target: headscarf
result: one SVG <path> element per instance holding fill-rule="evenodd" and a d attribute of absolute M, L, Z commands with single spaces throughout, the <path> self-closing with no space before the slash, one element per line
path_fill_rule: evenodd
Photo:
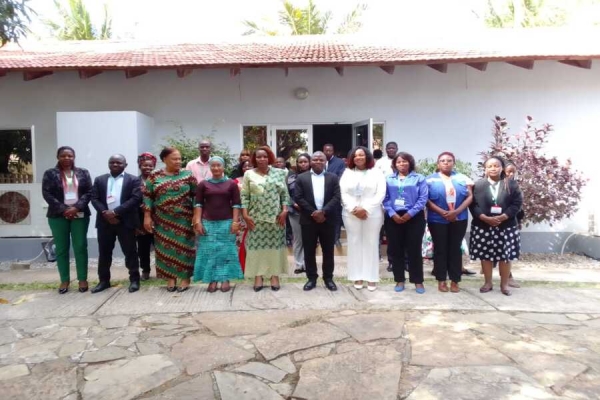
<path fill-rule="evenodd" d="M 157 158 L 151 153 L 149 152 L 145 152 L 139 155 L 137 160 L 138 162 L 138 166 L 143 162 L 148 160 L 152 161 L 155 166 L 156 166 L 157 162 Z"/>
<path fill-rule="evenodd" d="M 223 158 L 219 156 L 212 156 L 208 162 L 210 166 L 213 162 L 217 162 L 219 163 L 223 166 L 225 166 L 225 162 Z M 212 178 L 212 177 L 206 180 L 211 183 L 219 183 L 227 181 L 229 178 L 224 174 L 222 178 L 218 179 Z"/>

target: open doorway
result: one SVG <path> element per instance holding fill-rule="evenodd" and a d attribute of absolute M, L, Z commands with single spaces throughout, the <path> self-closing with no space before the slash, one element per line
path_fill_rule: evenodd
<path fill-rule="evenodd" d="M 324 144 L 333 144 L 335 151 L 335 155 L 340 158 L 346 158 L 347 155 L 352 148 L 352 124 L 320 124 L 318 125 L 313 125 L 313 151 L 322 151 Z"/>

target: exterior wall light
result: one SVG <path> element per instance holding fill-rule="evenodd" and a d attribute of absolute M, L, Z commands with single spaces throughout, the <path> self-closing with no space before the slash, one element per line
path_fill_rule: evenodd
<path fill-rule="evenodd" d="M 300 100 L 304 100 L 309 97 L 309 93 L 307 89 L 303 87 L 302 87 L 295 89 L 294 94 L 295 97 Z"/>

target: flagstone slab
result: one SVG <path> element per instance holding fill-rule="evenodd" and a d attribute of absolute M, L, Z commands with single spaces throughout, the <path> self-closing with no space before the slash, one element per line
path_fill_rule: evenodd
<path fill-rule="evenodd" d="M 569 399 L 600 399 L 600 370 L 595 370 L 591 369 L 580 375 L 563 387 L 553 388 L 555 391 Z"/>
<path fill-rule="evenodd" d="M 216 399 L 213 387 L 213 380 L 209 373 L 205 373 L 200 375 L 197 377 L 168 389 L 161 393 L 146 399 L 147 400 L 212 400 Z"/>
<path fill-rule="evenodd" d="M 231 340 L 202 334 L 198 334 L 186 338 L 180 343 L 174 345 L 171 352 L 171 356 L 180 361 L 189 375 L 193 375 L 211 370 L 225 365 L 239 363 L 255 358 L 255 353 L 240 348 L 234 345 Z"/>
<path fill-rule="evenodd" d="M 257 362 L 251 362 L 235 369 L 236 372 L 240 372 L 256 376 L 265 379 L 274 383 L 279 383 L 287 375 L 284 371 L 271 365 Z"/>
<path fill-rule="evenodd" d="M 6 380 L 0 380 L 0 391 L 2 400 L 49 399 L 62 399 L 72 393 L 77 393 L 77 366 L 65 359 L 60 359 L 35 365 L 31 369 L 30 374 Z"/>
<path fill-rule="evenodd" d="M 11 365 L 0 367 L 0 381 L 12 379 L 31 374 L 26 364 L 17 364 L 15 365 Z"/>
<path fill-rule="evenodd" d="M 84 352 L 80 360 L 81 363 L 94 363 L 110 361 L 116 360 L 133 356 L 136 354 L 129 351 L 119 347 L 105 347 L 99 350 L 95 351 L 88 351 Z"/>
<path fill-rule="evenodd" d="M 427 376 L 410 395 L 406 400 L 441 399 L 466 400 L 492 399 L 497 400 L 529 399 L 534 400 L 549 400 L 558 398 L 525 374 L 513 366 L 467 366 L 463 367 L 439 368 L 432 369 Z"/>
<path fill-rule="evenodd" d="M 527 287 L 523 289 L 517 289 L 512 291 L 512 296 L 508 297 L 501 294 L 496 288 L 491 292 L 482 294 L 476 289 L 470 288 L 464 289 L 474 296 L 485 301 L 497 309 L 503 311 L 545 312 L 546 313 L 593 313 L 600 309 L 600 291 L 596 289 L 588 289 L 554 288 Z"/>
<path fill-rule="evenodd" d="M 296 322 L 318 317 L 324 313 L 322 311 L 302 310 L 287 310 L 283 311 L 273 310 L 267 310 L 263 311 L 241 311 L 234 314 L 229 312 L 201 313 L 194 318 L 204 326 L 219 336 L 236 336 L 268 333 L 282 328 Z"/>
<path fill-rule="evenodd" d="M 0 297 L 5 298 L 12 303 L 9 305 L 0 305 L 0 320 L 17 320 L 33 318 L 53 318 L 83 316 L 87 316 L 91 315 L 115 293 L 117 289 L 110 289 L 103 292 L 92 295 L 83 295 L 75 291 L 70 291 L 62 296 L 55 291 L 4 291 L 0 292 Z"/>
<path fill-rule="evenodd" d="M 282 285 L 281 290 L 275 292 L 270 290 L 268 286 L 260 292 L 254 292 L 251 285 L 239 285 L 234 292 L 232 300 L 232 308 L 238 310 L 248 309 L 255 310 L 274 310 L 278 309 L 301 310 L 322 310 L 339 309 L 356 307 L 360 305 L 360 301 L 351 293 L 349 288 L 344 285 L 339 285 L 337 291 L 333 292 L 320 287 L 308 292 L 303 291 L 303 284 L 299 283 L 289 283 Z"/>
<path fill-rule="evenodd" d="M 219 291 L 214 293 L 207 293 L 206 286 L 194 285 L 187 291 L 182 293 L 175 292 L 171 293 L 166 291 L 165 287 L 152 287 L 144 288 L 133 294 L 124 289 L 120 290 L 97 311 L 96 315 L 102 316 L 121 315 L 138 315 L 164 313 L 184 313 L 208 311 L 232 311 L 231 298 L 232 292 L 223 293 Z"/>
<path fill-rule="evenodd" d="M 6 344 L 15 342 L 18 338 L 17 332 L 12 328 L 10 327 L 6 327 L 4 328 L 0 328 L 0 346 Z"/>
<path fill-rule="evenodd" d="M 407 327 L 411 345 L 412 356 L 409 364 L 414 365 L 437 367 L 467 366 L 478 365 L 511 365 L 511 360 L 485 342 L 481 340 L 472 332 L 467 330 L 453 331 L 446 327 L 438 326 L 422 325 L 418 323 L 408 322 Z"/>
<path fill-rule="evenodd" d="M 214 373 L 219 391 L 222 400 L 284 400 L 279 394 L 264 383 L 254 378 L 228 372 L 222 372 L 218 371 Z"/>
<path fill-rule="evenodd" d="M 180 375 L 180 369 L 165 355 L 148 355 L 126 360 L 119 360 L 97 366 L 86 367 L 84 374 L 85 384 L 82 391 L 82 400 L 127 400 L 135 398 L 164 384 Z"/>
<path fill-rule="evenodd" d="M 402 368 L 402 358 L 400 353 L 383 346 L 364 346 L 355 351 L 307 361 L 303 364 L 300 370 L 300 379 L 293 394 L 294 398 L 317 400 L 344 399 L 363 400 L 396 400 Z"/>
<path fill-rule="evenodd" d="M 457 293 L 442 293 L 437 291 L 437 288 L 427 286 L 425 294 L 417 294 L 408 284 L 405 292 L 397 293 L 394 290 L 394 285 L 380 285 L 376 291 L 372 292 L 365 289 L 359 290 L 352 288 L 348 288 L 348 290 L 353 290 L 353 294 L 370 309 L 399 310 L 495 310 L 493 307 L 481 299 L 475 297 L 464 291 Z"/>
<path fill-rule="evenodd" d="M 295 366 L 293 362 L 291 360 L 289 356 L 284 356 L 282 357 L 281 357 L 271 361 L 271 364 L 280 369 L 288 373 L 289 374 L 293 374 L 297 371 Z"/>
<path fill-rule="evenodd" d="M 318 346 L 339 341 L 348 337 L 347 334 L 338 328 L 330 324 L 320 322 L 308 324 L 294 328 L 287 328 L 256 338 L 252 340 L 255 346 L 267 360 L 271 360 L 285 354 L 300 350 Z"/>
<path fill-rule="evenodd" d="M 398 338 L 402 335 L 405 318 L 404 312 L 389 312 L 387 313 L 380 313 L 360 314 L 352 316 L 329 319 L 328 321 L 344 331 L 360 342 L 365 342 L 380 339 L 393 339 Z"/>
<path fill-rule="evenodd" d="M 568 325 L 577 326 L 582 324 L 577 321 L 573 320 L 562 314 L 546 313 L 520 313 L 516 315 L 516 319 L 517 318 L 534 323 L 540 324 L 559 325 Z"/>

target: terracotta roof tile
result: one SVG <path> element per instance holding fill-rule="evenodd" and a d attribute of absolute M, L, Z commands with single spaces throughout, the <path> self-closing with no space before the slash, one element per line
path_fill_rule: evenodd
<path fill-rule="evenodd" d="M 27 42 L 19 46 L 12 44 L 0 49 L 0 71 L 43 69 L 72 69 L 93 68 L 104 69 L 197 67 L 223 67 L 298 66 L 412 64 L 499 61 L 526 59 L 600 59 L 600 30 L 577 31 L 556 29 L 531 29 L 527 30 L 491 30 L 442 36 L 416 34 L 400 38 L 368 38 L 357 36 L 244 37 L 234 41 L 206 43 L 153 43 L 106 41 Z"/>

